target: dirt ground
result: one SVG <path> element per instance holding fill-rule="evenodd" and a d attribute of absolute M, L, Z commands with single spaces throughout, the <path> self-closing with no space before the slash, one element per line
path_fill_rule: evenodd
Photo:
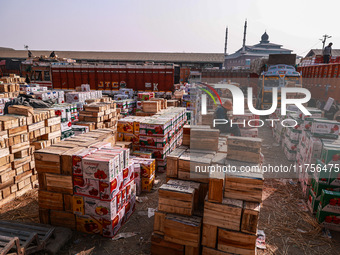
<path fill-rule="evenodd" d="M 266 237 L 267 250 L 258 250 L 258 255 L 277 254 L 297 255 L 304 254 L 340 254 L 340 233 L 335 232 L 331 232 L 332 239 L 323 237 L 321 229 L 310 212 L 304 210 L 306 204 L 299 185 L 296 180 L 272 179 L 269 178 L 265 180 L 264 194 L 264 199 L 260 215 L 259 229 L 264 230 Z M 61 255 L 82 254 L 80 255 L 91 254 L 99 255 L 106 254 L 122 254 L 127 255 L 150 254 L 150 240 L 153 229 L 153 217 L 149 218 L 147 215 L 148 208 L 157 208 L 158 196 L 157 190 L 160 185 L 165 182 L 165 174 L 158 174 L 154 190 L 150 193 L 144 193 L 140 197 L 148 200 L 136 204 L 136 210 L 129 220 L 122 228 L 119 233 L 128 233 L 133 232 L 137 234 L 132 237 L 115 241 L 96 235 L 88 235 L 74 231 L 73 237 L 69 242 L 59 253 Z M 28 222 L 38 222 L 38 213 L 37 190 L 33 190 L 20 198 L 9 204 L 0 208 L 0 219 L 13 220 Z M 282 147 L 277 145 L 272 137 L 271 132 L 269 128 L 261 128 L 259 136 L 264 139 L 263 146 L 263 152 L 265 159 L 265 164 L 291 164 L 286 159 L 282 151 Z"/>

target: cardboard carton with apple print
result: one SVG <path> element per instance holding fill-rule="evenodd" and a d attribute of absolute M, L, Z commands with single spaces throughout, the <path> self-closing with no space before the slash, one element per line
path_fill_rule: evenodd
<path fill-rule="evenodd" d="M 314 117 L 307 116 L 309 117 L 305 117 L 303 124 L 303 129 L 306 130 L 311 130 L 312 125 L 315 120 L 327 120 L 326 118 L 318 117 L 316 117 L 312 116 Z"/>
<path fill-rule="evenodd" d="M 94 148 L 89 148 L 87 149 L 81 150 L 80 152 L 72 156 L 72 160 L 73 176 L 83 176 L 82 165 L 82 159 L 87 156 L 93 153 L 98 149 Z"/>
<path fill-rule="evenodd" d="M 153 186 L 155 178 L 155 175 L 154 175 L 149 178 L 142 178 L 142 191 L 145 192 L 150 192 Z"/>
<path fill-rule="evenodd" d="M 166 137 L 161 137 L 145 136 L 141 136 L 139 137 L 140 145 L 141 146 L 146 148 L 150 148 L 154 149 L 158 148 L 160 149 L 164 148 L 167 144 L 168 142 L 168 138 Z"/>
<path fill-rule="evenodd" d="M 111 157 L 106 157 L 99 155 L 93 154 L 83 158 L 82 162 L 83 174 L 84 178 L 91 179 L 95 179 L 101 181 L 111 182 L 112 181 L 118 176 L 119 172 L 119 155 L 115 155 Z"/>
<path fill-rule="evenodd" d="M 85 215 L 84 201 L 84 197 L 83 196 L 79 196 L 75 195 L 74 194 L 72 203 L 73 209 L 73 213 L 76 215 Z"/>
<path fill-rule="evenodd" d="M 100 197 L 100 188 L 99 181 L 94 179 L 88 179 L 81 176 L 74 176 L 73 179 L 73 184 L 74 194 L 86 196 L 99 199 Z"/>
<path fill-rule="evenodd" d="M 124 119 L 122 119 L 118 121 L 117 127 L 117 131 L 121 133 L 134 133 L 134 121 L 132 120 L 130 120 L 126 118 Z"/>
<path fill-rule="evenodd" d="M 319 208 L 319 210 L 334 213 L 340 214 L 340 192 L 331 191 L 325 190 L 323 190 L 321 196 Z"/>
<path fill-rule="evenodd" d="M 96 152 L 96 156 L 97 155 L 101 157 L 110 157 L 108 158 L 116 157 L 118 155 L 119 158 L 118 159 L 119 164 L 116 167 L 118 168 L 118 172 L 121 172 L 124 167 L 125 167 L 125 163 L 124 152 L 121 150 L 114 150 L 111 148 L 105 149 L 107 148 L 100 150 Z"/>
<path fill-rule="evenodd" d="M 321 210 L 321 206 L 319 205 L 317 212 L 316 217 L 321 226 L 331 230 L 338 231 L 340 231 L 340 214 Z"/>
<path fill-rule="evenodd" d="M 334 146 L 328 145 L 324 145 L 322 150 L 321 157 L 321 161 L 325 164 L 333 164 L 333 166 L 336 166 L 337 163 L 339 168 L 340 166 L 340 146 L 332 145 Z"/>
<path fill-rule="evenodd" d="M 76 229 L 81 232 L 91 234 L 101 234 L 103 233 L 102 220 L 97 217 L 95 217 L 87 215 L 79 216 L 81 215 L 76 215 Z"/>
<path fill-rule="evenodd" d="M 312 134 L 313 134 L 316 136 L 328 138 L 338 138 L 339 134 L 339 124 L 337 121 L 325 120 L 315 119 L 312 123 L 312 125 L 310 129 Z"/>
<path fill-rule="evenodd" d="M 84 207 L 85 215 L 89 215 L 102 218 L 103 219 L 112 220 L 123 206 L 121 199 L 121 192 L 117 192 L 119 193 L 110 201 L 103 201 L 96 199 L 85 197 L 84 198 Z"/>
<path fill-rule="evenodd" d="M 99 184 L 100 200 L 105 201 L 110 201 L 119 193 L 121 188 L 123 184 L 123 172 L 120 172 L 116 178 L 110 182 L 102 181 L 98 181 Z"/>
<path fill-rule="evenodd" d="M 316 197 L 312 189 L 310 187 L 308 194 L 308 199 L 307 204 L 311 212 L 314 213 L 317 211 L 319 203 L 320 203 L 320 200 L 316 199 Z"/>
<path fill-rule="evenodd" d="M 320 200 L 321 198 L 322 191 L 325 190 L 331 191 L 340 192 L 340 187 L 338 186 L 333 186 L 331 185 L 318 182 L 318 180 L 313 177 L 311 181 L 311 188 L 317 200 Z"/>
<path fill-rule="evenodd" d="M 332 165 L 328 165 L 324 164 L 321 160 L 317 159 L 316 161 L 317 167 L 317 171 L 313 171 L 315 172 L 313 174 L 315 178 L 319 183 L 328 184 L 332 186 L 340 186 L 340 165 L 337 167 Z"/>

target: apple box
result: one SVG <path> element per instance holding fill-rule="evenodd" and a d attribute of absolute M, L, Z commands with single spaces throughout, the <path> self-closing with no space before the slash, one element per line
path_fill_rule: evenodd
<path fill-rule="evenodd" d="M 72 156 L 72 160 L 73 174 L 75 176 L 83 176 L 82 165 L 82 159 L 87 156 L 96 151 L 96 149 L 94 148 L 87 148 L 89 149 L 85 149 L 76 154 Z"/>
<path fill-rule="evenodd" d="M 112 238 L 113 237 L 117 234 L 122 225 L 124 224 L 125 220 L 125 207 L 124 207 L 120 209 L 120 210 L 112 220 L 104 219 L 102 219 L 103 227 L 103 236 Z"/>
<path fill-rule="evenodd" d="M 321 157 L 321 161 L 326 164 L 338 164 L 337 167 L 340 167 L 340 146 L 336 146 L 324 145 L 322 150 Z"/>
<path fill-rule="evenodd" d="M 99 183 L 100 199 L 103 201 L 111 201 L 120 191 L 120 189 L 122 185 L 122 172 L 117 174 L 119 175 L 117 176 L 110 182 L 103 181 L 99 181 Z"/>
<path fill-rule="evenodd" d="M 340 214 L 340 192 L 329 191 L 327 190 L 322 190 L 322 192 L 320 200 L 320 208 L 318 208 L 322 211 L 324 211 Z"/>
<path fill-rule="evenodd" d="M 84 197 L 82 196 L 78 196 L 74 195 L 73 198 L 72 204 L 73 208 L 73 213 L 77 215 L 83 215 L 85 214 L 84 207 Z"/>
<path fill-rule="evenodd" d="M 118 175 L 119 171 L 119 156 L 117 155 L 110 157 L 106 157 L 98 155 L 93 154 L 83 158 L 82 162 L 83 174 L 84 177 L 90 179 L 95 179 L 97 180 L 110 182 L 114 180 Z"/>
<path fill-rule="evenodd" d="M 101 234 L 103 233 L 103 229 L 101 220 L 100 218 L 86 215 L 84 216 L 76 215 L 76 227 L 77 231 L 78 231 L 90 234 Z"/>
<path fill-rule="evenodd" d="M 87 196 L 89 197 L 96 198 L 100 198 L 100 194 L 99 190 L 100 190 L 99 182 L 98 180 L 90 179 L 85 178 L 81 176 L 74 176 L 73 179 L 73 184 L 74 194 Z"/>
<path fill-rule="evenodd" d="M 100 200 L 87 197 L 84 197 L 84 203 L 85 215 L 89 215 L 102 218 L 103 219 L 111 220 L 115 217 L 120 208 L 122 208 L 121 199 L 121 194 L 120 192 L 110 201 L 102 201 Z"/>
<path fill-rule="evenodd" d="M 319 206 L 316 216 L 319 223 L 325 228 L 336 231 L 340 231 L 340 214 L 331 212 L 323 211 L 321 210 L 321 206 Z"/>
<path fill-rule="evenodd" d="M 336 121 L 327 120 L 315 119 L 312 123 L 312 125 L 310 129 L 312 134 L 313 134 L 320 137 L 337 138 L 339 134 L 339 123 Z"/>

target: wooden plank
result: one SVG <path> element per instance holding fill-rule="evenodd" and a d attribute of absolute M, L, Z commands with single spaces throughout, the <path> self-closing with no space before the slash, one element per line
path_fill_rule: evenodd
<path fill-rule="evenodd" d="M 200 247 L 185 246 L 185 255 L 200 255 Z"/>
<path fill-rule="evenodd" d="M 242 199 L 246 201 L 253 202 L 262 202 L 263 179 L 263 177 L 255 175 L 247 175 L 243 173 L 239 175 L 227 175 L 225 179 L 224 197 L 235 199 Z"/>
<path fill-rule="evenodd" d="M 75 155 L 85 148 L 76 147 L 68 150 L 62 154 L 61 155 L 61 174 L 72 176 L 73 166 L 72 156 Z"/>
<path fill-rule="evenodd" d="M 39 217 L 40 223 L 45 224 L 50 224 L 50 211 L 49 209 L 39 208 Z"/>
<path fill-rule="evenodd" d="M 212 248 L 216 248 L 217 238 L 217 226 L 215 226 L 207 224 L 203 224 L 202 235 L 202 245 Z"/>
<path fill-rule="evenodd" d="M 204 210 L 204 214 L 203 223 L 219 227 L 222 227 L 238 231 L 240 230 L 241 217 L 242 213 L 243 202 L 241 200 L 223 199 L 222 204 L 205 201 Z"/>
<path fill-rule="evenodd" d="M 154 232 L 158 234 L 164 235 L 164 223 L 166 214 L 162 212 L 155 212 L 154 225 Z"/>
<path fill-rule="evenodd" d="M 244 202 L 242 215 L 241 228 L 241 232 L 252 234 L 256 235 L 257 233 L 258 224 L 260 209 L 260 203 L 246 202 Z"/>
<path fill-rule="evenodd" d="M 47 190 L 50 191 L 61 193 L 69 194 L 73 194 L 73 189 L 72 176 L 67 176 L 55 174 L 47 173 L 45 174 L 46 184 Z"/>
<path fill-rule="evenodd" d="M 232 255 L 232 253 L 226 252 L 221 251 L 217 250 L 207 247 L 202 247 L 202 255 Z"/>
<path fill-rule="evenodd" d="M 175 255 L 183 255 L 184 253 L 184 246 L 179 244 L 174 243 L 167 241 L 165 241 L 163 236 L 156 234 L 153 233 L 151 237 L 151 255 L 164 255 L 168 254 Z"/>
<path fill-rule="evenodd" d="M 233 253 L 245 255 L 255 255 L 256 253 L 256 240 L 257 236 L 255 235 L 251 235 L 239 232 L 232 231 L 223 229 L 218 229 L 218 250 Z"/>
<path fill-rule="evenodd" d="M 51 210 L 50 213 L 50 219 L 51 225 L 55 226 L 59 226 L 74 229 L 76 229 L 76 221 L 75 216 L 73 213 L 62 211 Z"/>
<path fill-rule="evenodd" d="M 20 105 L 10 105 L 8 108 L 8 113 L 10 114 L 14 114 L 26 116 L 32 116 L 34 113 L 33 107 Z"/>
<path fill-rule="evenodd" d="M 10 137 L 18 135 L 27 133 L 27 126 L 25 125 L 26 126 L 21 126 L 14 128 L 8 130 L 8 136 Z"/>
<path fill-rule="evenodd" d="M 12 146 L 10 146 L 10 152 L 13 154 L 21 150 L 28 149 L 30 146 L 29 141 L 21 143 L 20 144 L 16 144 Z"/>
<path fill-rule="evenodd" d="M 172 177 L 177 178 L 178 164 L 178 160 L 181 155 L 186 151 L 186 148 L 177 148 L 167 156 L 167 177 Z"/>
<path fill-rule="evenodd" d="M 165 218 L 164 227 L 164 240 L 172 242 L 183 245 L 186 245 L 194 247 L 200 247 L 201 224 L 202 218 L 194 216 L 189 217 L 181 216 L 171 214 L 167 214 Z"/>
<path fill-rule="evenodd" d="M 39 208 L 42 208 L 56 210 L 63 210 L 64 206 L 63 205 L 63 197 L 61 193 L 57 193 L 53 192 L 39 190 L 38 193 L 38 198 Z"/>
<path fill-rule="evenodd" d="M 220 172 L 214 171 L 216 172 L 210 172 L 209 175 L 209 184 L 208 201 L 216 202 L 218 203 L 222 203 L 223 199 L 224 186 L 225 180 L 225 174 L 224 172 Z"/>

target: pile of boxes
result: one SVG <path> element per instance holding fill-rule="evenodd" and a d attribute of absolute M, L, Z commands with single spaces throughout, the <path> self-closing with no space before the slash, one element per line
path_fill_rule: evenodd
<path fill-rule="evenodd" d="M 20 77 L 14 74 L 12 74 L 8 77 L 1 77 L 0 80 L 0 115 L 4 115 L 4 112 L 5 104 L 15 98 L 19 95 L 20 88 L 20 84 L 24 83 L 25 82 L 25 78 Z"/>
<path fill-rule="evenodd" d="M 179 145 L 182 143 L 183 131 L 183 127 L 186 122 L 185 108 L 170 108 L 150 117 L 144 117 L 130 116 L 119 120 L 117 130 L 117 141 L 122 141 L 131 142 L 133 152 L 139 151 L 152 153 L 152 157 L 156 159 L 157 166 L 157 170 L 164 171 L 166 166 L 166 156 Z"/>
<path fill-rule="evenodd" d="M 0 117 L 0 153 L 1 169 L 0 173 L 1 177 L 1 203 L 4 204 L 34 188 L 38 182 L 34 154 L 35 148 L 40 148 L 41 144 L 49 144 L 60 142 L 60 117 L 56 117 L 53 110 L 45 109 L 39 109 L 33 110 L 33 108 L 24 106 L 11 106 L 8 108 L 9 114 Z"/>
<path fill-rule="evenodd" d="M 182 97 L 182 107 L 185 107 L 187 111 L 186 113 L 187 115 L 188 124 L 195 125 L 200 122 L 199 118 L 201 109 L 201 103 L 200 105 L 201 99 L 201 90 L 199 89 L 194 85 L 188 85 L 187 90 L 187 91 Z"/>
<path fill-rule="evenodd" d="M 252 163 L 231 160 L 227 157 L 229 148 L 233 146 L 232 142 L 227 148 L 226 139 L 215 134 L 219 130 L 214 130 L 207 126 L 190 126 L 190 148 L 183 146 L 176 148 L 167 158 L 167 183 L 162 185 L 159 189 L 159 195 L 158 210 L 155 214 L 154 229 L 151 240 L 151 255 L 170 254 L 256 254 L 256 243 L 260 206 L 262 201 L 263 179 L 260 160 L 261 152 L 257 150 L 253 158 L 258 158 L 257 162 L 251 160 Z M 261 148 L 261 140 L 256 138 L 238 138 L 243 140 L 234 143 L 245 145 L 244 147 Z M 235 171 L 197 171 L 196 166 L 222 168 L 229 165 L 235 167 Z M 258 170 L 248 174 L 240 169 L 246 165 Z M 197 142 L 200 133 L 202 143 L 211 145 L 207 147 Z M 251 150 L 254 155 L 256 150 Z"/>
<path fill-rule="evenodd" d="M 117 117 L 116 104 L 111 100 L 104 100 L 96 103 L 86 104 L 83 106 L 84 110 L 79 112 L 79 121 L 83 122 L 94 123 L 96 129 L 101 128 L 108 128 L 116 126 L 117 122 Z M 83 124 L 81 123 L 76 123 L 81 125 Z"/>
<path fill-rule="evenodd" d="M 339 173 L 340 155 L 340 147 L 339 134 L 340 124 L 335 121 L 325 119 L 321 110 L 313 108 L 308 108 L 312 116 L 306 116 L 301 112 L 297 110 L 293 111 L 289 111 L 287 118 L 293 120 L 298 124 L 294 127 L 282 128 L 282 125 L 276 125 L 273 130 L 274 137 L 276 137 L 277 141 L 282 143 L 285 155 L 291 161 L 295 162 L 299 181 L 301 185 L 303 192 L 308 198 L 307 204 L 312 213 L 316 213 L 318 221 L 328 228 L 339 230 L 334 224 L 333 219 L 336 223 L 340 214 L 328 209 L 331 205 L 326 205 L 330 200 L 337 201 L 338 192 L 340 191 L 340 177 Z M 287 121 L 287 124 L 293 125 L 292 121 Z M 281 139 L 278 138 L 281 133 Z"/>

